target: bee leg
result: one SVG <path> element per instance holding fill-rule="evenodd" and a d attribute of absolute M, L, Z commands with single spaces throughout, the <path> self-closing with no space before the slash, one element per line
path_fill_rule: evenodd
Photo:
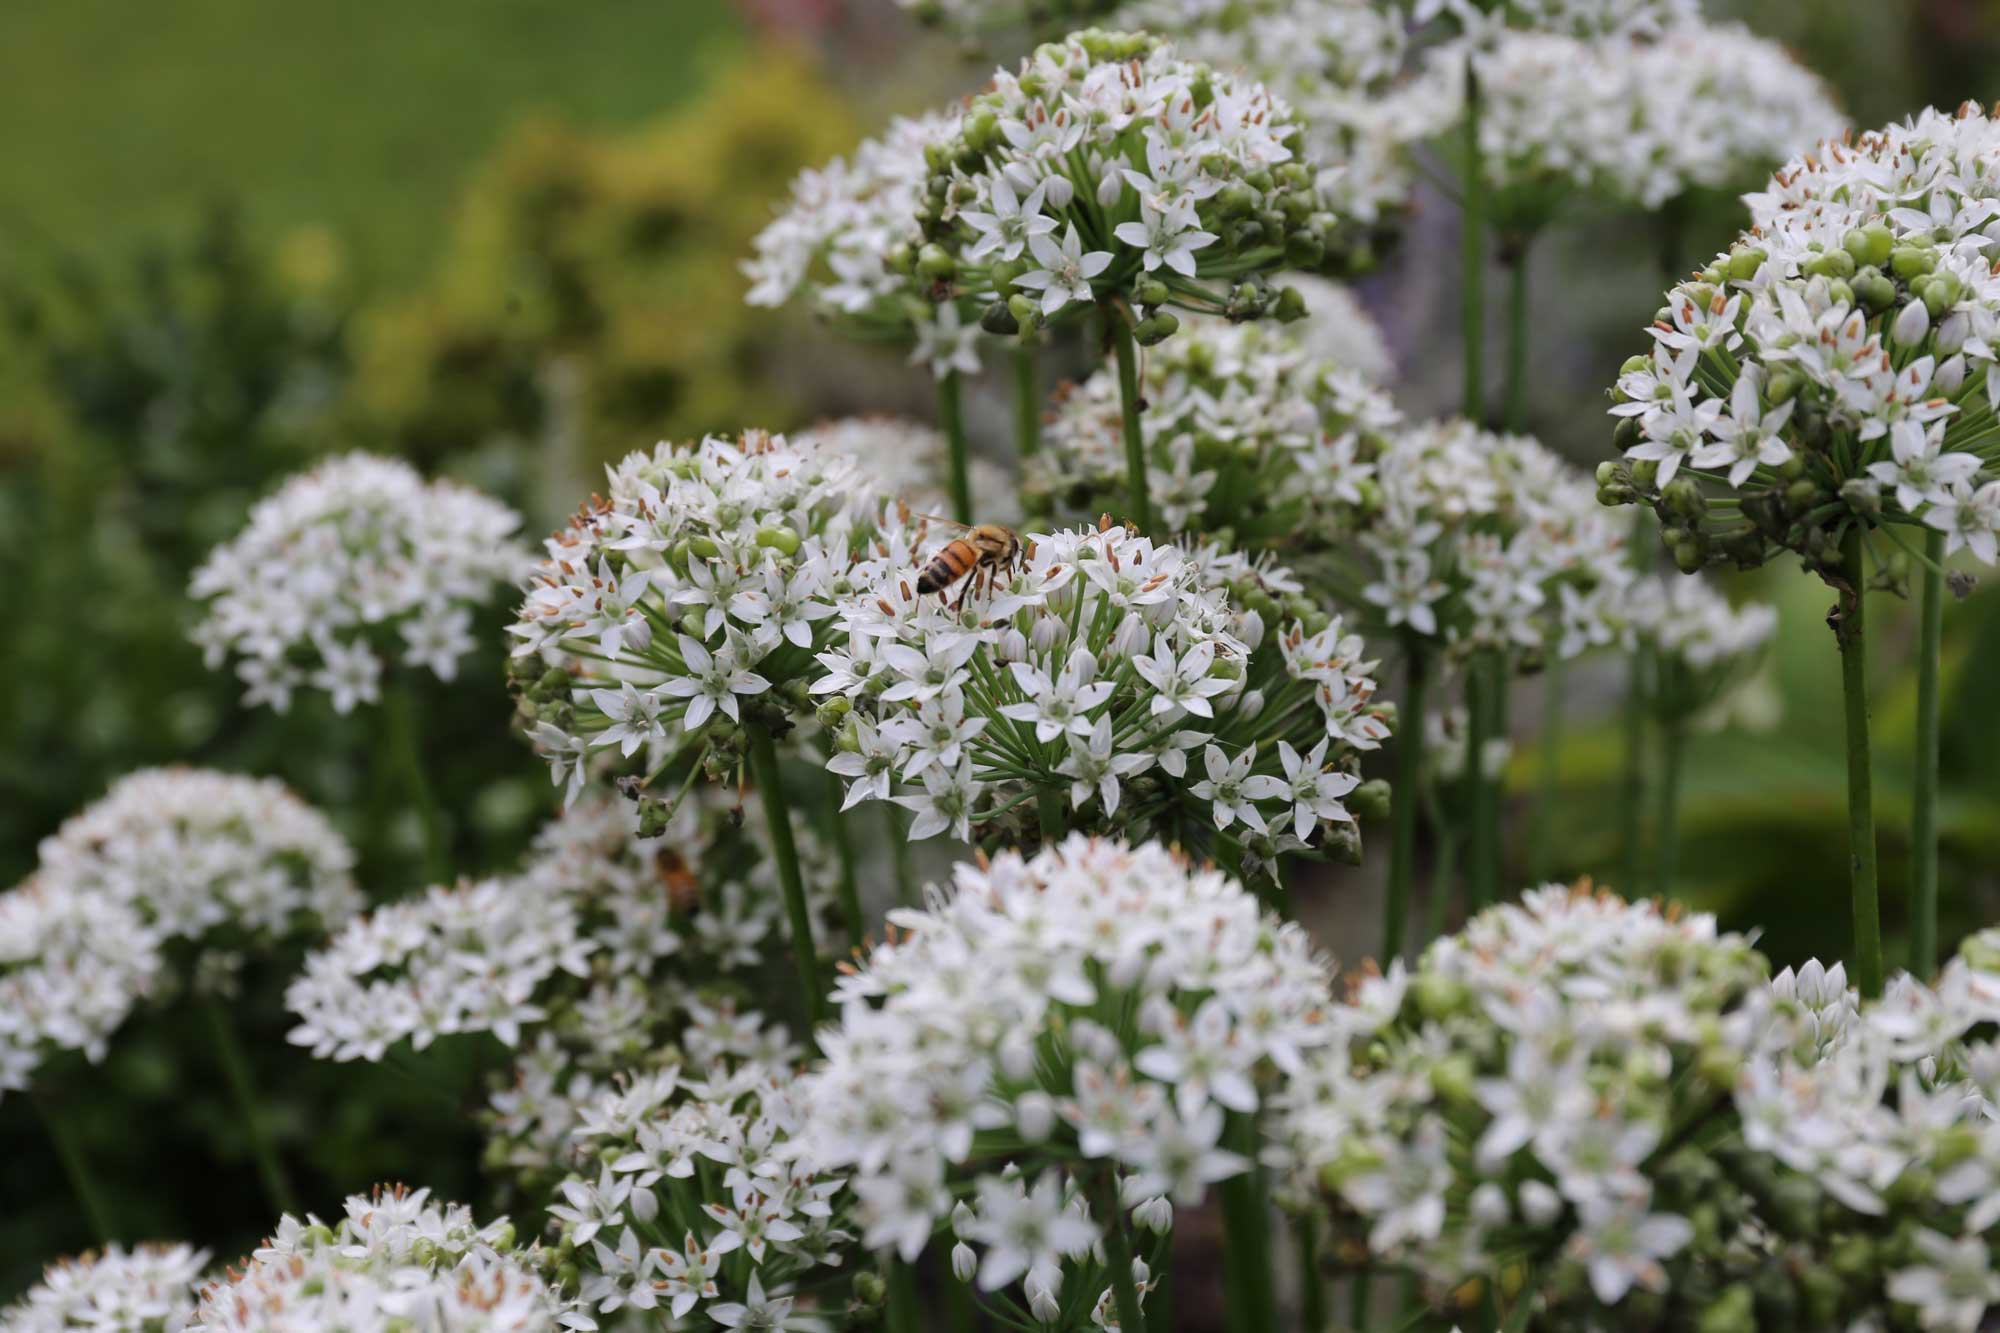
<path fill-rule="evenodd" d="M 975 568 L 961 584 L 959 592 L 951 604 L 954 614 L 960 609 L 975 583 L 979 580 L 981 571 L 979 567 Z"/>

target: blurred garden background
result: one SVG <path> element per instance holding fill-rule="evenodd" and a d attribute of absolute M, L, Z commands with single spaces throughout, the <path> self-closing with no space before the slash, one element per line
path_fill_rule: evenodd
<path fill-rule="evenodd" d="M 31 869 L 37 842 L 126 770 L 173 761 L 276 775 L 336 817 L 361 850 L 363 887 L 386 900 L 420 882 L 421 831 L 366 716 L 337 729 L 317 696 L 285 715 L 236 708 L 237 681 L 203 668 L 184 591 L 191 568 L 279 478 L 332 450 L 377 449 L 482 486 L 549 528 L 607 460 L 654 441 L 755 424 L 784 429 L 857 409 L 928 412 L 928 378 L 894 352 L 813 337 L 805 315 L 748 308 L 738 263 L 795 172 L 844 150 L 888 119 L 975 82 L 978 61 L 881 0 L 440 0 L 279 6 L 224 0 L 145 8 L 106 0 L 10 0 L 0 18 L 0 526 L 8 614 L 0 617 L 0 884 Z M 1690 755 L 1675 894 L 1750 927 L 1778 963 L 1841 949 L 1846 919 L 1838 669 L 1821 624 L 1830 595 L 1816 582 L 1771 570 L 1754 590 L 1783 608 L 1777 649 L 1727 732 L 1697 736 Z M 253 1242 L 266 1213 L 213 1056 L 166 1007 L 136 1021 L 106 1061 L 35 1092 L 77 1129 L 137 1230 L 223 1243 Z M 480 1198 L 476 1135 L 468 1120 L 432 1114 L 437 1098 L 474 1100 L 481 1071 L 468 1056 L 450 1086 L 384 1065 L 325 1065 L 282 1043 L 284 971 L 275 962 L 243 980 L 271 990 L 257 1076 L 310 1198 L 332 1200 L 404 1171 L 452 1198 Z M 1603 393 L 1659 298 L 1662 262 L 1680 267 L 1724 244 L 1741 220 L 1733 200 L 1713 199 L 1682 221 L 1678 248 L 1616 216 L 1567 227 L 1538 253 L 1533 432 L 1587 466 L 1610 454 Z M 1990 0 L 1747 0 L 1736 12 L 1826 77 L 1857 124 L 2000 93 L 2000 4 Z M 1983 587 L 1946 619 L 1942 908 L 1945 944 L 2000 906 L 2000 696 L 1984 663 L 2000 661 L 2000 594 Z M 432 681 L 423 719 L 459 870 L 506 865 L 556 802 L 543 764 L 507 732 L 497 609 L 484 652 L 450 687 Z M 1619 875 L 1617 663 L 1571 672 L 1558 801 L 1546 826 L 1509 820 L 1510 878 Z M 1457 317 L 1451 209 L 1420 206 L 1409 237 L 1356 285 L 1398 354 L 1397 394 L 1412 417 L 1450 409 L 1457 394 L 1457 359 L 1430 356 Z M 44 1258 L 88 1243 L 26 1096 L 0 1102 L 0 1301 L 32 1281 Z M 1895 961 L 1909 802 L 1909 609 L 1872 637 L 1889 952 Z M 1003 384 L 972 390 L 975 443 L 1004 456 Z M 1365 920 L 1379 867 L 1329 877 L 1337 920 Z M 1510 771 L 1520 794 L 1538 785 L 1545 752 L 1523 745 Z M 1527 734 L 1542 690 L 1520 683 L 1512 713 Z M 1346 958 L 1368 952 L 1373 926 L 1326 942 Z"/>

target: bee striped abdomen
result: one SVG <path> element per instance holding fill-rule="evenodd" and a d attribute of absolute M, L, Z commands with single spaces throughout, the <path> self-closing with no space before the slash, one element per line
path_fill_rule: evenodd
<path fill-rule="evenodd" d="M 962 538 L 954 540 L 939 550 L 919 574 L 917 588 L 919 596 L 942 591 L 972 570 L 979 560 L 979 554 L 969 542 Z"/>

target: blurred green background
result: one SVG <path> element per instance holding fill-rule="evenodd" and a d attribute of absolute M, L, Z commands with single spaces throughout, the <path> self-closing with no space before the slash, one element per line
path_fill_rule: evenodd
<path fill-rule="evenodd" d="M 359 846 L 368 892 L 387 899 L 417 887 L 418 832 L 365 715 L 342 720 L 308 701 L 284 718 L 239 709 L 233 680 L 206 672 L 188 639 L 187 572 L 283 476 L 330 449 L 392 450 L 501 494 L 543 530 L 589 491 L 602 461 L 662 437 L 925 403 L 929 387 L 894 354 L 834 344 L 799 317 L 751 313 L 735 266 L 795 171 L 845 149 L 887 117 L 976 84 L 981 66 L 901 20 L 889 0 L 430 0 L 427 4 L 8 0 L 0 20 L 0 549 L 8 614 L 0 617 L 0 885 L 31 869 L 37 841 L 127 769 L 176 760 L 280 775 L 334 815 Z M 1780 960 L 1839 949 L 1845 937 L 1842 757 L 1825 591 L 1786 569 L 1733 591 L 1778 599 L 1786 617 L 1757 708 L 1760 725 L 1698 737 L 1691 756 L 1677 894 L 1757 929 Z M 129 1026 L 104 1066 L 58 1061 L 37 1096 L 76 1125 L 138 1231 L 240 1248 L 269 1224 L 211 1058 L 172 1005 Z M 320 1209 L 384 1176 L 411 1175 L 453 1197 L 481 1198 L 475 1142 L 457 1111 L 477 1096 L 478 1063 L 320 1067 L 284 1044 L 280 988 L 294 960 L 269 959 L 249 974 L 248 1020 L 287 1156 Z M 1809 0 L 1740 11 L 1824 74 L 1860 124 L 2000 91 L 2000 6 L 1985 0 Z M 1538 258 L 1533 429 L 1586 464 L 1607 448 L 1602 393 L 1659 298 L 1658 237 L 1626 218 L 1596 218 L 1560 229 Z M 1947 940 L 2000 907 L 2000 699 L 1984 664 L 2000 660 L 2000 597 L 1982 591 L 1948 615 L 1943 902 Z M 452 687 L 434 686 L 425 719 L 459 868 L 504 867 L 554 803 L 543 771 L 510 734 L 496 646 Z M 1452 216 L 1430 199 L 1398 252 L 1361 286 L 1400 356 L 1409 411 L 1444 411 L 1455 395 Z M 1616 663 L 1575 671 L 1549 871 L 1605 877 L 1617 866 Z M 0 1100 L 0 1298 L 32 1281 L 44 1258 L 88 1243 L 26 1096 Z M 1909 612 L 1884 601 L 1874 638 L 1885 894 L 1895 957 L 1908 800 Z M 1683 257 L 1720 247 L 1738 221 L 1725 199 L 1687 222 Z M 1004 438 L 996 386 L 974 387 L 974 423 L 990 446 Z M 1518 815 L 1537 779 L 1532 744 L 1517 757 Z M 1512 711 L 1530 729 L 1542 690 L 1528 681 Z"/>

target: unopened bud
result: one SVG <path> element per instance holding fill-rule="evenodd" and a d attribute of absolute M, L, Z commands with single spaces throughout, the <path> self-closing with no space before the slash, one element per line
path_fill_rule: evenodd
<path fill-rule="evenodd" d="M 1345 800 L 1351 811 L 1357 818 L 1378 821 L 1387 819 L 1390 815 L 1394 799 L 1390 784 L 1384 779 L 1377 778 L 1363 783 L 1352 791 Z"/>
<path fill-rule="evenodd" d="M 1891 327 L 1891 338 L 1898 346 L 1912 346 L 1922 341 L 1928 334 L 1930 327 L 1930 313 L 1925 302 L 1919 300 L 1907 303 L 1897 315 Z"/>

